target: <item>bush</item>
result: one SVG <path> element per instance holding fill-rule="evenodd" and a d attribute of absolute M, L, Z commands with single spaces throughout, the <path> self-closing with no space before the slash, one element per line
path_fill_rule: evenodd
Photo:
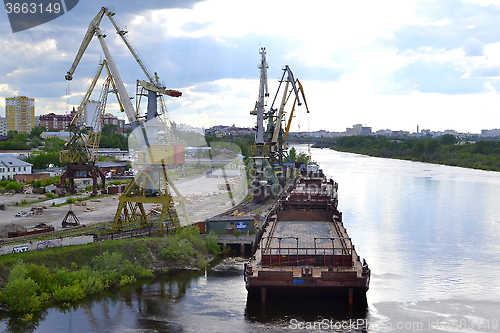
<path fill-rule="evenodd" d="M 59 301 L 63 302 L 74 301 L 85 298 L 85 294 L 80 283 L 77 283 L 69 286 L 64 286 L 54 291 L 53 295 L 56 300 Z"/>
<path fill-rule="evenodd" d="M 162 254 L 162 259 L 169 261 L 176 261 L 183 264 L 189 264 L 192 258 L 195 254 L 194 249 L 193 251 L 191 242 L 187 239 L 181 239 L 171 238 L 167 243 L 164 250 Z"/>
<path fill-rule="evenodd" d="M 137 263 L 133 264 L 128 260 L 125 259 L 122 264 L 120 268 L 120 274 L 126 276 L 126 275 L 133 276 L 140 278 L 152 277 L 153 273 L 147 269 L 141 266 Z"/>
<path fill-rule="evenodd" d="M 8 283 L 5 288 L 2 295 L 3 301 L 8 304 L 10 308 L 14 311 L 21 312 L 32 312 L 40 309 L 41 303 L 37 296 L 38 286 L 35 281 L 30 278 L 18 278 Z"/>
<path fill-rule="evenodd" d="M 85 294 L 90 295 L 90 294 L 94 294 L 104 289 L 106 287 L 105 286 L 102 279 L 98 274 L 94 273 L 93 273 L 86 278 L 85 278 L 80 281 L 81 286 Z"/>
<path fill-rule="evenodd" d="M 39 289 L 38 285 L 32 278 L 28 277 L 28 266 L 21 261 L 20 260 L 12 269 L 9 275 L 7 284 L 2 293 L 2 299 L 13 311 L 24 312 L 32 312 L 40 309 L 41 303 L 37 296 L 37 293 Z"/>
<path fill-rule="evenodd" d="M 111 254 L 107 251 L 101 255 L 97 256 L 92 259 L 93 266 L 96 271 L 103 274 L 109 274 L 117 271 L 122 261 L 122 255 L 116 252 L 114 252 Z"/>
<path fill-rule="evenodd" d="M 217 236 L 212 234 L 210 234 L 205 238 L 205 242 L 208 253 L 216 255 L 218 255 L 222 253 L 221 247 L 217 242 Z"/>
<path fill-rule="evenodd" d="M 119 285 L 122 286 L 128 284 L 133 283 L 137 281 L 136 277 L 132 275 L 124 275 L 120 280 Z"/>

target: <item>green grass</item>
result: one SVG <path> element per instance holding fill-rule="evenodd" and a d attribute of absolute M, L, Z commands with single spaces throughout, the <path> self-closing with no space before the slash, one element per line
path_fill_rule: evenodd
<path fill-rule="evenodd" d="M 163 272 L 172 267 L 202 268 L 206 266 L 208 258 L 221 252 L 215 236 L 210 235 L 203 239 L 199 234 L 199 228 L 178 228 L 174 234 L 163 237 L 150 237 L 99 242 L 90 244 L 52 248 L 41 251 L 32 251 L 0 256 L 0 301 L 13 311 L 24 313 L 34 313 L 50 302 L 66 303 L 75 301 L 108 288 L 120 287 L 135 282 L 139 279 L 153 276 L 153 272 Z"/>

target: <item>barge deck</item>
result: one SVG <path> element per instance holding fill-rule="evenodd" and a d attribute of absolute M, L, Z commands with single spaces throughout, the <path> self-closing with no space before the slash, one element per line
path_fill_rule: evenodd
<path fill-rule="evenodd" d="M 350 238 L 342 222 L 342 213 L 338 211 L 338 184 L 331 180 L 327 180 L 320 169 L 315 172 L 304 172 L 297 180 L 295 184 L 279 201 L 254 255 L 245 266 L 245 276 L 246 288 L 249 293 L 260 293 L 262 302 L 266 302 L 266 296 L 269 292 L 306 293 L 346 293 L 351 304 L 354 294 L 366 294 L 369 287 L 370 271 L 365 260 L 361 261 Z"/>

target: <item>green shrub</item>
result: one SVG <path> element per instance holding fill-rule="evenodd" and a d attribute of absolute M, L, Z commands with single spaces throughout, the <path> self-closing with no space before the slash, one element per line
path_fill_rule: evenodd
<path fill-rule="evenodd" d="M 114 252 L 111 254 L 107 251 L 101 255 L 97 256 L 92 259 L 93 267 L 96 271 L 102 273 L 103 275 L 115 272 L 117 271 L 122 261 L 122 256 L 120 253 Z"/>
<path fill-rule="evenodd" d="M 210 234 L 206 236 L 205 241 L 207 251 L 211 254 L 218 255 L 222 253 L 221 247 L 217 242 L 217 236 L 212 234 Z"/>
<path fill-rule="evenodd" d="M 106 287 L 105 286 L 101 277 L 96 273 L 92 273 L 92 274 L 85 278 L 80 281 L 80 284 L 85 294 L 90 295 L 90 294 L 94 294 L 104 289 Z"/>
<path fill-rule="evenodd" d="M 133 283 L 137 281 L 136 277 L 132 275 L 124 275 L 120 280 L 119 285 L 122 286 L 128 284 Z"/>
<path fill-rule="evenodd" d="M 3 301 L 8 304 L 9 308 L 14 311 L 21 312 L 32 312 L 40 309 L 41 303 L 37 296 L 38 286 L 35 281 L 30 278 L 19 278 L 7 283 L 2 294 Z"/>
<path fill-rule="evenodd" d="M 126 275 L 134 276 L 138 278 L 142 278 L 151 277 L 153 276 L 153 273 L 149 270 L 141 266 L 137 263 L 133 264 L 128 260 L 125 259 L 122 264 L 120 268 L 120 274 L 125 276 Z"/>
<path fill-rule="evenodd" d="M 195 252 L 192 248 L 191 242 L 187 239 L 183 239 L 171 238 L 167 243 L 164 250 L 162 254 L 163 259 L 171 262 L 176 261 L 182 264 L 189 264 Z"/>
<path fill-rule="evenodd" d="M 2 299 L 13 311 L 24 312 L 32 312 L 37 310 L 41 307 L 41 303 L 37 296 L 39 288 L 38 284 L 34 280 L 27 276 L 29 271 L 27 265 L 21 261 L 20 261 L 14 265 L 8 278 L 8 282 L 3 291 L 2 295 Z"/>
<path fill-rule="evenodd" d="M 47 267 L 43 265 L 39 266 L 35 264 L 31 264 L 27 266 L 27 271 L 26 276 L 30 278 L 38 284 L 41 292 L 44 292 L 49 290 L 49 284 L 51 279 L 51 275 Z"/>
<path fill-rule="evenodd" d="M 56 300 L 59 301 L 63 302 L 74 301 L 85 298 L 85 294 L 80 283 L 77 283 L 69 286 L 64 286 L 54 291 L 53 295 Z"/>

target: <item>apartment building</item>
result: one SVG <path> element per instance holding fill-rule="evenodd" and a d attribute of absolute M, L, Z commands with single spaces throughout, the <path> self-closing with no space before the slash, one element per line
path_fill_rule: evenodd
<path fill-rule="evenodd" d="M 7 131 L 13 130 L 19 132 L 30 133 L 35 125 L 35 102 L 34 98 L 29 98 L 25 96 L 19 96 L 15 97 L 7 98 L 5 103 L 6 107 Z"/>

